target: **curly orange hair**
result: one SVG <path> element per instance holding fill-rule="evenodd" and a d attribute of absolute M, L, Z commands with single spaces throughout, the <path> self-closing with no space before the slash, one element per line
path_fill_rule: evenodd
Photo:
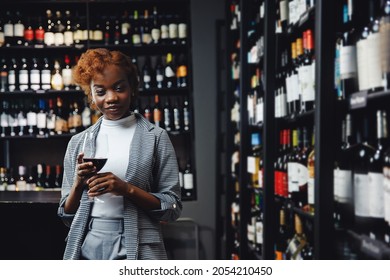
<path fill-rule="evenodd" d="M 131 58 L 119 51 L 113 51 L 103 48 L 98 48 L 94 49 L 89 49 L 84 53 L 81 56 L 74 70 L 73 75 L 74 80 L 83 90 L 88 97 L 89 102 L 92 100 L 90 84 L 96 74 L 101 74 L 108 65 L 116 65 L 122 68 L 128 78 L 128 79 L 133 96 L 132 101 L 133 105 L 138 96 L 138 91 L 139 81 L 138 72 L 136 66 L 131 62 Z"/>

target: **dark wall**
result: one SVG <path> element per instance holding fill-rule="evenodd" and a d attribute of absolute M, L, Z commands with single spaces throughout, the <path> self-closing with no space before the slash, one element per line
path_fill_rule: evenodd
<path fill-rule="evenodd" d="M 190 217 L 199 225 L 200 235 L 200 259 L 216 259 L 216 241 L 215 236 L 216 228 L 216 214 L 215 203 L 218 196 L 216 192 L 216 156 L 216 132 L 217 128 L 216 120 L 217 96 L 216 81 L 217 77 L 216 60 L 216 19 L 224 19 L 224 0 L 218 0 L 208 1 L 204 0 L 191 0 L 191 18 L 192 26 L 191 30 L 192 40 L 194 99 L 195 131 L 196 171 L 196 176 L 198 196 L 198 200 L 193 202 L 185 202 L 182 217 Z"/>

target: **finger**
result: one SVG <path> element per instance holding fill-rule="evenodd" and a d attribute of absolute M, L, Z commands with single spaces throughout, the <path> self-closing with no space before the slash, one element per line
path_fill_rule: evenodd
<path fill-rule="evenodd" d="M 82 152 L 77 155 L 77 160 L 78 164 L 84 163 L 83 162 L 84 153 Z"/>

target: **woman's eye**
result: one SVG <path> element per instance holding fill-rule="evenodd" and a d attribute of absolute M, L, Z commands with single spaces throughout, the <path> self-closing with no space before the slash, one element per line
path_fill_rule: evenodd
<path fill-rule="evenodd" d="M 124 91 L 122 90 L 124 89 L 120 86 L 119 86 L 114 89 L 118 92 Z"/>
<path fill-rule="evenodd" d="M 95 91 L 97 95 L 102 95 L 106 92 L 102 89 L 96 89 Z"/>

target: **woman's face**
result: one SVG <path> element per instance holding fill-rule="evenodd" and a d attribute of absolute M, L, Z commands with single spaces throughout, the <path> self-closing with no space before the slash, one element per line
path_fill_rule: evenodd
<path fill-rule="evenodd" d="M 106 119 L 113 120 L 117 120 L 129 115 L 132 96 L 130 85 L 127 77 L 124 71 L 119 67 L 115 65 L 109 65 L 104 69 L 103 73 L 95 75 L 91 82 L 91 89 L 92 99 L 96 106 Z"/>

